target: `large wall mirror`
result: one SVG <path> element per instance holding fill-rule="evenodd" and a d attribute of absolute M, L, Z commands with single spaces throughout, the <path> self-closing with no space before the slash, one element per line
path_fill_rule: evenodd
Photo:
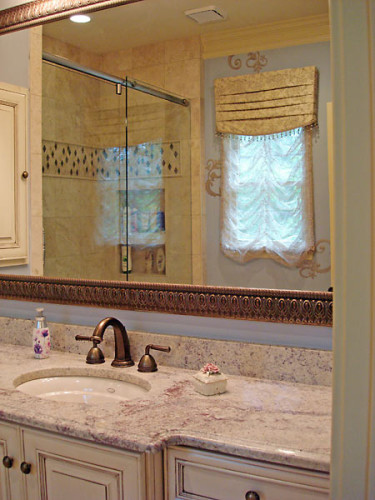
<path fill-rule="evenodd" d="M 129 308 L 178 313 L 327 325 L 332 323 L 329 192 L 327 105 L 330 101 L 330 50 L 327 0 L 265 2 L 218 0 L 215 8 L 203 13 L 208 4 L 202 0 L 184 0 L 177 3 L 166 0 L 61 2 L 33 2 L 0 12 L 0 42 L 15 35 L 6 32 L 21 28 L 31 30 L 28 40 L 31 107 L 31 230 L 32 256 L 29 266 L 0 267 L 0 295 L 4 297 Z M 311 133 L 314 249 L 294 265 L 271 258 L 253 258 L 241 263 L 221 251 L 223 175 L 222 137 L 216 133 L 214 82 L 219 78 L 243 76 L 314 65 L 319 72 L 318 125 Z M 265 202 L 275 206 L 277 225 L 285 229 L 286 221 L 280 214 L 290 209 L 290 199 L 280 205 L 280 195 L 271 181 L 266 199 L 259 195 L 259 172 L 249 184 L 246 196 L 254 199 L 254 212 Z M 281 146 L 287 167 L 294 146 L 294 134 L 278 134 L 288 144 Z M 90 23 L 73 23 L 67 16 L 78 12 L 89 14 Z M 258 144 L 274 153 L 276 140 L 258 139 Z M 259 232 L 257 216 L 253 216 L 250 231 Z M 34 215 L 38 213 L 43 224 L 35 225 Z M 294 182 L 290 172 L 283 183 Z M 34 149 L 39 140 L 39 157 Z M 271 213 L 267 222 L 276 217 Z"/>

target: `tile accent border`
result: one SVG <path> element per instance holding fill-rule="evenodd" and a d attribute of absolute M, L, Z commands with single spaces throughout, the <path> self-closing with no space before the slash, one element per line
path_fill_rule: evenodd
<path fill-rule="evenodd" d="M 126 164 L 126 146 L 100 148 L 54 141 L 42 140 L 42 168 L 43 176 L 92 180 L 117 180 L 125 178 Z M 180 159 L 180 141 L 169 141 L 165 142 L 145 143 L 128 147 L 128 155 L 129 179 L 178 177 L 182 175 Z"/>
<path fill-rule="evenodd" d="M 88 306 L 104 307 L 138 311 L 225 318 L 322 326 L 331 326 L 333 307 L 332 292 L 314 292 L 291 290 L 250 289 L 242 288 L 214 287 L 190 285 L 175 285 L 147 283 L 109 281 L 79 280 L 24 276 L 2 275 L 0 279 L 0 298 L 7 299 L 37 301 Z"/>

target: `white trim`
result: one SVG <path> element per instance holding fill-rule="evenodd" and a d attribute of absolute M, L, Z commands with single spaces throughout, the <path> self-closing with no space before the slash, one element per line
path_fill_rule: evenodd
<path fill-rule="evenodd" d="M 368 500 L 375 498 L 370 492 L 374 480 L 370 457 L 374 455 L 375 443 L 370 441 L 373 418 L 371 405 L 374 389 L 371 380 L 374 363 L 373 348 L 375 279 L 373 257 L 375 251 L 374 232 L 374 203 L 375 189 L 373 175 L 375 169 L 372 142 L 374 135 L 374 114 L 371 87 L 371 33 L 369 29 L 369 12 L 374 9 L 374 0 L 331 0 L 333 97 L 334 115 L 335 243 L 336 250 L 334 284 L 334 379 L 331 499 L 336 500 Z"/>

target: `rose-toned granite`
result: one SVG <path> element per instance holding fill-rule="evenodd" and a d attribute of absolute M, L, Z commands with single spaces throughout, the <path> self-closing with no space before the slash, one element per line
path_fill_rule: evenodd
<path fill-rule="evenodd" d="M 103 365 L 91 366 L 85 364 L 85 357 L 81 355 L 52 351 L 50 358 L 42 360 L 34 359 L 30 347 L 18 346 L 1 343 L 0 348 L 1 369 L 0 374 L 0 419 L 112 446 L 140 452 L 157 451 L 169 445 L 185 445 L 245 457 L 321 471 L 329 471 L 331 393 L 328 387 L 306 385 L 231 376 L 228 381 L 228 391 L 220 395 L 207 397 L 194 392 L 192 382 L 193 371 L 160 366 L 156 373 L 138 373 L 136 366 L 129 368 L 111 368 L 109 361 Z M 60 374 L 69 373 L 98 375 L 107 375 L 126 380 L 134 376 L 145 387 L 151 384 L 151 389 L 141 398 L 101 405 L 87 405 L 80 403 L 60 403 L 27 395 L 15 389 L 14 383 L 46 375 L 51 373 Z"/>
<path fill-rule="evenodd" d="M 143 354 L 146 345 L 152 343 L 162 345 L 168 345 L 172 348 L 170 353 L 157 352 L 153 353 L 157 362 L 165 365 L 193 370 L 198 370 L 208 362 L 216 363 L 224 373 L 257 378 L 327 386 L 331 385 L 332 365 L 332 353 L 328 351 L 280 346 L 254 344 L 242 342 L 206 339 L 130 331 L 129 335 L 132 357 L 138 361 Z M 68 352 L 83 354 L 88 352 L 90 344 L 86 342 L 77 342 L 73 339 L 77 334 L 91 336 L 94 327 L 49 323 L 53 349 Z M 30 345 L 33 321 L 28 320 L 0 317 L 0 341 L 20 345 Z M 103 350 L 106 357 L 113 357 L 114 342 L 112 333 L 107 332 L 104 337 Z"/>

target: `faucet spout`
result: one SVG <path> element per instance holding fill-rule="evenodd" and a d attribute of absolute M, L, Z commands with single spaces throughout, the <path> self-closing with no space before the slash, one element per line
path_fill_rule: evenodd
<path fill-rule="evenodd" d="M 111 364 L 113 367 L 128 367 L 134 365 L 134 362 L 131 357 L 130 352 L 130 345 L 127 332 L 123 324 L 115 318 L 111 317 L 107 317 L 99 322 L 93 333 L 93 338 L 97 338 L 101 342 L 107 327 L 112 326 L 113 328 L 115 340 L 115 357 Z"/>

